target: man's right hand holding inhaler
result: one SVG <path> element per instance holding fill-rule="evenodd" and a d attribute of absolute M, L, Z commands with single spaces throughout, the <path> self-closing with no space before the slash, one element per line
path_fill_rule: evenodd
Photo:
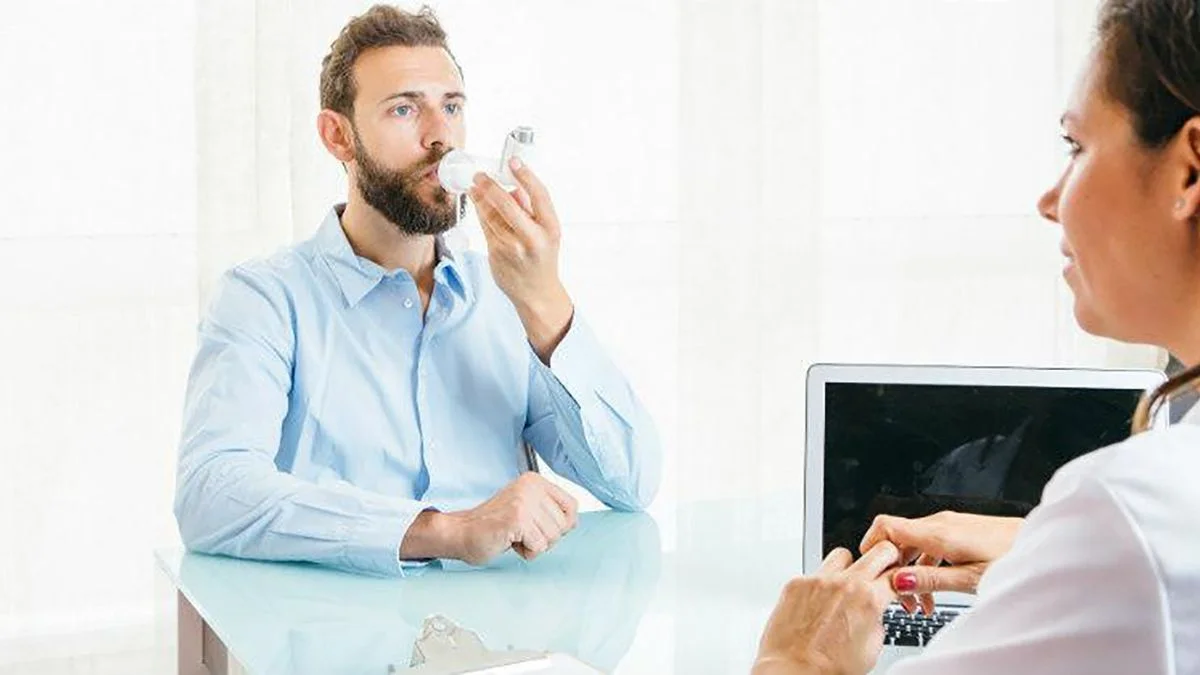
<path fill-rule="evenodd" d="M 400 560 L 415 560 L 439 558 L 460 560 L 472 565 L 484 565 L 511 548 L 528 561 L 546 552 L 577 524 L 578 503 L 573 497 L 537 473 L 530 472 L 521 476 L 478 507 L 463 511 L 446 513 L 430 510 L 422 512 L 409 528 L 400 548 Z"/>

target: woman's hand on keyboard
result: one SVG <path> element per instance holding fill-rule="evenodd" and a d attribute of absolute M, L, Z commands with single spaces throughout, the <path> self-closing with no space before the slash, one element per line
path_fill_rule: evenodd
<path fill-rule="evenodd" d="M 990 564 L 1009 551 L 1024 519 L 975 515 L 947 511 L 919 519 L 911 519 L 888 516 L 878 516 L 863 539 L 860 549 L 865 552 L 882 541 L 890 541 L 901 550 L 902 566 L 891 573 L 893 587 L 908 611 L 915 612 L 918 601 L 927 614 L 932 614 L 934 605 L 933 592 L 949 591 L 974 593 L 979 581 Z"/>

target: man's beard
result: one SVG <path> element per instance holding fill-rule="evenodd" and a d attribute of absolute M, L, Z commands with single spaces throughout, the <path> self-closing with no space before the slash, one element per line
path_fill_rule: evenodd
<path fill-rule="evenodd" d="M 440 185 L 435 186 L 433 192 L 434 204 L 426 203 L 418 193 L 425 173 L 439 162 L 444 152 L 433 151 L 429 157 L 407 170 L 391 170 L 372 159 L 355 132 L 354 141 L 357 165 L 357 183 L 359 191 L 366 203 L 377 211 L 402 232 L 409 235 L 440 235 L 456 225 L 456 209 L 465 209 L 465 198 L 455 198 Z"/>

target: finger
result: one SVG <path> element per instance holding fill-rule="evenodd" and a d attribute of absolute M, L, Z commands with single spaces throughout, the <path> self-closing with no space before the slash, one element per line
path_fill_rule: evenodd
<path fill-rule="evenodd" d="M 537 529 L 537 538 L 544 542 L 544 546 L 537 553 L 543 553 L 549 551 L 557 542 L 561 537 L 561 532 L 554 518 L 544 506 L 536 506 L 532 516 L 533 527 Z M 531 551 L 533 547 L 531 543 Z"/>
<path fill-rule="evenodd" d="M 521 187 L 529 194 L 533 218 L 540 223 L 557 225 L 557 218 L 552 201 L 545 186 L 529 167 L 516 158 L 510 161 L 510 169 Z"/>
<path fill-rule="evenodd" d="M 892 587 L 890 579 L 885 575 L 871 582 L 871 588 L 874 596 L 877 609 L 881 614 L 893 601 L 902 600 Z"/>
<path fill-rule="evenodd" d="M 577 525 L 578 515 L 578 503 L 576 499 L 560 487 L 546 480 L 547 492 L 561 510 L 566 517 L 569 527 L 568 529 L 572 529 Z"/>
<path fill-rule="evenodd" d="M 477 202 L 475 206 L 481 231 L 483 234 L 489 250 L 504 246 L 509 235 L 498 230 L 493 220 L 494 216 L 490 215 L 490 208 Z"/>
<path fill-rule="evenodd" d="M 919 549 L 911 547 L 900 547 L 901 552 L 899 564 L 905 566 L 910 566 L 916 564 L 916 562 L 922 554 L 922 553 Z"/>
<path fill-rule="evenodd" d="M 848 572 L 868 581 L 874 581 L 887 570 L 897 564 L 900 559 L 900 550 L 891 541 L 881 541 L 870 549 L 848 568 Z"/>
<path fill-rule="evenodd" d="M 933 616 L 936 611 L 936 603 L 932 594 L 921 594 L 917 599 L 923 613 L 927 616 Z"/>
<path fill-rule="evenodd" d="M 932 593 L 922 593 L 917 598 L 925 614 L 928 616 L 933 616 L 936 607 L 934 597 Z M 941 560 L 927 554 L 922 554 L 916 564 L 920 566 L 926 566 L 936 568 L 941 565 Z"/>
<path fill-rule="evenodd" d="M 853 556 L 848 549 L 839 547 L 831 551 L 825 558 L 817 572 L 816 575 L 826 576 L 843 571 L 848 568 L 853 561 Z"/>
<path fill-rule="evenodd" d="M 527 551 L 529 555 L 524 557 L 528 560 L 535 558 L 548 550 L 549 546 L 549 542 L 538 524 L 534 523 L 526 527 L 524 534 L 520 543 Z"/>
<path fill-rule="evenodd" d="M 915 615 L 918 609 L 918 603 L 914 596 L 908 595 L 899 595 L 898 600 L 908 614 Z"/>
<path fill-rule="evenodd" d="M 553 547 L 567 530 L 568 519 L 566 515 L 552 496 L 549 489 L 553 486 L 549 481 L 537 474 L 529 473 L 531 482 L 529 486 L 532 490 L 530 495 L 534 500 L 528 513 L 528 521 L 546 543 L 545 551 Z M 532 543 L 526 542 L 532 548 Z"/>
<path fill-rule="evenodd" d="M 517 202 L 512 195 L 508 193 L 490 177 L 485 174 L 477 174 L 474 188 L 481 199 L 493 208 L 499 219 L 506 223 L 508 227 L 517 232 L 531 235 L 538 230 L 538 226 L 531 217 Z"/>
<path fill-rule="evenodd" d="M 511 193 L 521 207 L 532 217 L 533 215 L 533 209 L 528 192 L 523 187 L 519 187 Z"/>
<path fill-rule="evenodd" d="M 567 516 L 559 506 L 551 499 L 545 499 L 540 506 L 543 518 L 538 522 L 542 524 L 543 530 L 552 547 L 570 528 Z"/>
<path fill-rule="evenodd" d="M 537 556 L 531 552 L 524 544 L 519 543 L 512 545 L 512 548 L 519 556 L 528 561 L 533 559 Z"/>
<path fill-rule="evenodd" d="M 475 208 L 482 230 L 490 242 L 503 240 L 512 233 L 512 228 L 507 222 L 483 196 L 481 191 L 473 186 L 468 194 Z"/>
<path fill-rule="evenodd" d="M 941 567 L 915 566 L 899 568 L 891 574 L 893 588 L 902 595 L 916 596 L 944 591 L 974 593 L 981 573 L 980 567 L 974 565 Z"/>
<path fill-rule="evenodd" d="M 925 519 L 913 520 L 892 516 L 882 515 L 876 517 L 860 544 L 860 552 L 865 553 L 882 541 L 890 541 L 902 549 L 913 548 L 941 555 L 940 543 L 934 536 L 933 526 Z"/>

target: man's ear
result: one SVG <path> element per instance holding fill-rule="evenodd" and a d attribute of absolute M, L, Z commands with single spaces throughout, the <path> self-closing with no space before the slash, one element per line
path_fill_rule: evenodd
<path fill-rule="evenodd" d="M 342 114 L 328 109 L 324 109 L 319 112 L 317 119 L 317 127 L 320 138 L 327 151 L 341 163 L 346 164 L 354 159 L 353 129 L 348 118 Z"/>

